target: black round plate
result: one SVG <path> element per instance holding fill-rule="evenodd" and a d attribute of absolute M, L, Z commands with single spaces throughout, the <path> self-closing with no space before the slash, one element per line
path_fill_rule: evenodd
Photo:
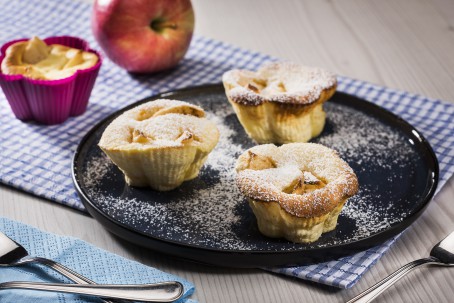
<path fill-rule="evenodd" d="M 327 120 L 323 133 L 313 141 L 320 143 L 337 150 L 342 158 L 348 162 L 358 176 L 360 187 L 359 193 L 348 201 L 344 207 L 335 230 L 324 234 L 318 241 L 308 244 L 295 244 L 282 239 L 266 238 L 258 231 L 255 218 L 247 203 L 236 188 L 234 168 L 236 159 L 243 151 L 255 145 L 247 136 L 227 100 L 220 84 L 183 89 L 158 95 L 142 100 L 115 113 L 94 127 L 82 140 L 75 154 L 73 162 L 73 179 L 78 193 L 88 212 L 110 231 L 129 241 L 161 252 L 204 263 L 233 267 L 250 267 L 305 264 L 336 258 L 379 244 L 404 230 L 422 213 L 434 194 L 438 179 L 438 165 L 436 157 L 430 145 L 416 129 L 395 115 L 367 101 L 339 92 L 325 105 Z M 159 192 L 149 189 L 128 187 L 125 182 L 122 174 L 96 145 L 106 126 L 117 116 L 126 110 L 145 102 L 160 98 L 183 100 L 202 106 L 207 113 L 207 117 L 216 123 L 221 133 L 220 141 L 196 179 L 187 182 L 171 192 Z"/>

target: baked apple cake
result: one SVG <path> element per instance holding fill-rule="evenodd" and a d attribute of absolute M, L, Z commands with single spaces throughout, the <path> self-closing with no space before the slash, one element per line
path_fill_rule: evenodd
<path fill-rule="evenodd" d="M 267 143 L 282 144 L 296 142 L 306 142 L 320 134 L 325 126 L 325 113 L 323 109 L 323 103 L 329 99 L 335 92 L 337 84 L 335 75 L 319 68 L 307 67 L 299 64 L 287 62 L 275 62 L 263 66 L 257 72 L 245 70 L 233 70 L 226 72 L 223 76 L 223 82 L 228 100 L 232 105 L 240 122 L 249 136 L 260 144 Z"/>
<path fill-rule="evenodd" d="M 99 146 L 124 174 L 126 182 L 131 186 L 144 187 L 148 186 L 156 190 L 163 191 L 174 189 L 187 180 L 195 178 L 210 153 L 216 145 L 219 139 L 219 133 L 215 124 L 205 118 L 205 113 L 202 108 L 185 102 L 174 100 L 161 99 L 145 103 L 123 113 L 108 125 L 100 139 Z"/>
<path fill-rule="evenodd" d="M 347 200 L 358 192 L 358 179 L 348 164 L 339 157 L 335 151 L 322 145 L 311 143 L 290 143 L 278 147 L 272 144 L 259 145 L 248 150 L 238 158 L 236 167 L 237 173 L 237 184 L 241 193 L 245 195 L 257 219 L 258 227 L 261 233 L 269 237 L 278 238 L 283 237 L 290 241 L 298 243 L 305 243 L 317 241 L 322 233 L 335 229 L 340 211 Z"/>
<path fill-rule="evenodd" d="M 9 46 L 6 51 L 6 55 L 1 64 L 1 70 L 3 74 L 10 75 L 22 75 L 28 78 L 38 80 L 56 80 L 66 78 L 71 76 L 78 70 L 83 70 L 95 66 L 99 59 L 95 53 L 58 44 L 48 45 L 36 36 L 29 40 L 17 42 Z"/>

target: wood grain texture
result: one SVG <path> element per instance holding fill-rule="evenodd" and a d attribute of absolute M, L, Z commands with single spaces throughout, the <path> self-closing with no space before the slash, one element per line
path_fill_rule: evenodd
<path fill-rule="evenodd" d="M 224 1 L 193 0 L 196 16 L 196 34 L 224 41 L 241 47 L 266 53 L 279 58 L 327 68 L 339 74 L 447 101 L 454 103 L 454 0 L 415 1 L 407 0 L 366 1 L 362 0 L 324 1 L 298 0 L 268 1 L 253 0 L 245 1 L 236 0 Z M 98 222 L 84 214 L 17 191 L 0 185 L 0 215 L 15 219 L 54 233 L 78 237 L 106 250 L 183 277 L 193 282 L 197 289 L 194 298 L 203 302 L 344 302 L 406 263 L 428 255 L 431 247 L 454 228 L 454 182 L 452 178 L 436 197 L 421 217 L 404 233 L 387 253 L 351 290 L 340 290 L 254 269 L 230 269 L 205 266 L 177 259 L 137 247 L 108 233 Z M 453 302 L 454 269 L 432 267 L 416 270 L 380 296 L 377 302 Z"/>

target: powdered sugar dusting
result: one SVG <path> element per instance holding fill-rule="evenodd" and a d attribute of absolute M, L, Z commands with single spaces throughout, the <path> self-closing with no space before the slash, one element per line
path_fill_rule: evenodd
<path fill-rule="evenodd" d="M 108 158 L 103 153 L 102 155 L 96 156 L 90 159 L 87 163 L 87 169 L 84 176 L 84 185 L 89 189 L 95 188 L 99 185 L 99 181 L 106 177 L 109 173 L 112 168 L 112 164 Z"/>
<path fill-rule="evenodd" d="M 183 102 L 177 100 L 159 99 L 142 104 L 125 112 L 115 119 L 106 128 L 98 144 L 106 151 L 113 150 L 144 150 L 183 146 L 186 145 L 197 146 L 202 150 L 211 150 L 216 142 L 218 135 L 216 128 L 210 121 L 204 118 L 205 114 L 202 108 Z"/>
<path fill-rule="evenodd" d="M 257 106 L 265 102 L 274 102 L 288 104 L 310 104 L 316 102 L 320 97 L 324 90 L 334 89 L 337 83 L 335 75 L 325 70 L 315 67 L 308 67 L 300 64 L 289 62 L 274 62 L 263 65 L 257 72 L 245 70 L 232 70 L 223 74 L 223 81 L 231 101 L 241 104 Z"/>
<path fill-rule="evenodd" d="M 406 191 L 419 185 L 415 182 L 420 156 L 404 134 L 369 115 L 350 107 L 330 102 L 325 105 L 328 119 L 324 132 L 314 142 L 324 144 L 333 149 L 353 168 L 359 179 L 360 191 L 347 202 L 340 216 L 336 230 L 325 234 L 316 242 L 311 244 L 296 244 L 280 239 L 273 239 L 262 236 L 257 229 L 255 218 L 246 201 L 235 185 L 235 166 L 237 157 L 255 144 L 245 134 L 222 91 L 216 93 L 189 97 L 185 101 L 193 102 L 203 107 L 209 120 L 215 123 L 220 133 L 219 143 L 210 155 L 198 178 L 185 183 L 180 187 L 170 192 L 158 192 L 148 189 L 131 188 L 126 185 L 121 174 L 96 146 L 96 140 L 92 142 L 91 152 L 87 154 L 83 167 L 80 171 L 81 181 L 85 193 L 98 208 L 117 221 L 157 238 L 205 248 L 238 251 L 291 251 L 314 247 L 328 247 L 366 238 L 406 218 L 417 205 L 412 204 L 418 197 L 418 193 L 407 197 Z"/>
<path fill-rule="evenodd" d="M 306 218 L 322 216 L 330 212 L 347 198 L 357 193 L 358 185 L 357 178 L 346 162 L 339 158 L 333 150 L 319 144 L 309 143 L 284 144 L 280 147 L 270 144 L 253 147 L 239 157 L 239 161 L 241 169 L 238 173 L 238 185 L 242 193 L 251 198 L 266 201 L 276 201 L 288 212 L 293 215 Z M 313 173 L 326 182 L 328 186 L 309 192 L 286 192 L 282 190 L 300 178 L 304 171 Z M 297 174 L 288 175 L 296 170 Z"/>

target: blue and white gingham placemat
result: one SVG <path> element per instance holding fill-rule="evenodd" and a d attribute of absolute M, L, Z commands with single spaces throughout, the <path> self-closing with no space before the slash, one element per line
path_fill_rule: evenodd
<path fill-rule="evenodd" d="M 223 73 L 232 68 L 256 69 L 265 62 L 275 60 L 270 57 L 259 53 L 243 50 L 224 43 L 196 36 L 183 62 L 173 71 L 152 76 L 132 76 L 105 59 L 92 94 L 87 113 L 79 117 L 71 118 L 63 124 L 55 126 L 43 126 L 25 123 L 15 119 L 3 94 L 0 94 L 1 139 L 0 152 L 0 182 L 83 211 L 83 207 L 76 194 L 71 179 L 71 160 L 78 143 L 84 134 L 97 122 L 114 111 L 142 98 L 161 92 L 184 87 L 219 82 Z M 439 190 L 454 173 L 454 105 L 344 77 L 340 77 L 338 90 L 364 98 L 392 111 L 406 120 L 421 131 L 435 150 L 440 164 L 440 175 Z M 0 30 L 0 44 L 14 39 L 36 35 L 43 37 L 58 35 L 69 35 L 78 36 L 87 40 L 93 49 L 100 49 L 95 42 L 90 29 L 90 4 L 66 0 L 46 0 L 20 1 L 0 0 L 2 26 Z M 341 288 L 351 287 L 367 269 L 371 267 L 387 250 L 396 239 L 392 239 L 382 245 L 352 256 L 321 264 L 291 268 L 272 269 L 273 271 Z"/>

